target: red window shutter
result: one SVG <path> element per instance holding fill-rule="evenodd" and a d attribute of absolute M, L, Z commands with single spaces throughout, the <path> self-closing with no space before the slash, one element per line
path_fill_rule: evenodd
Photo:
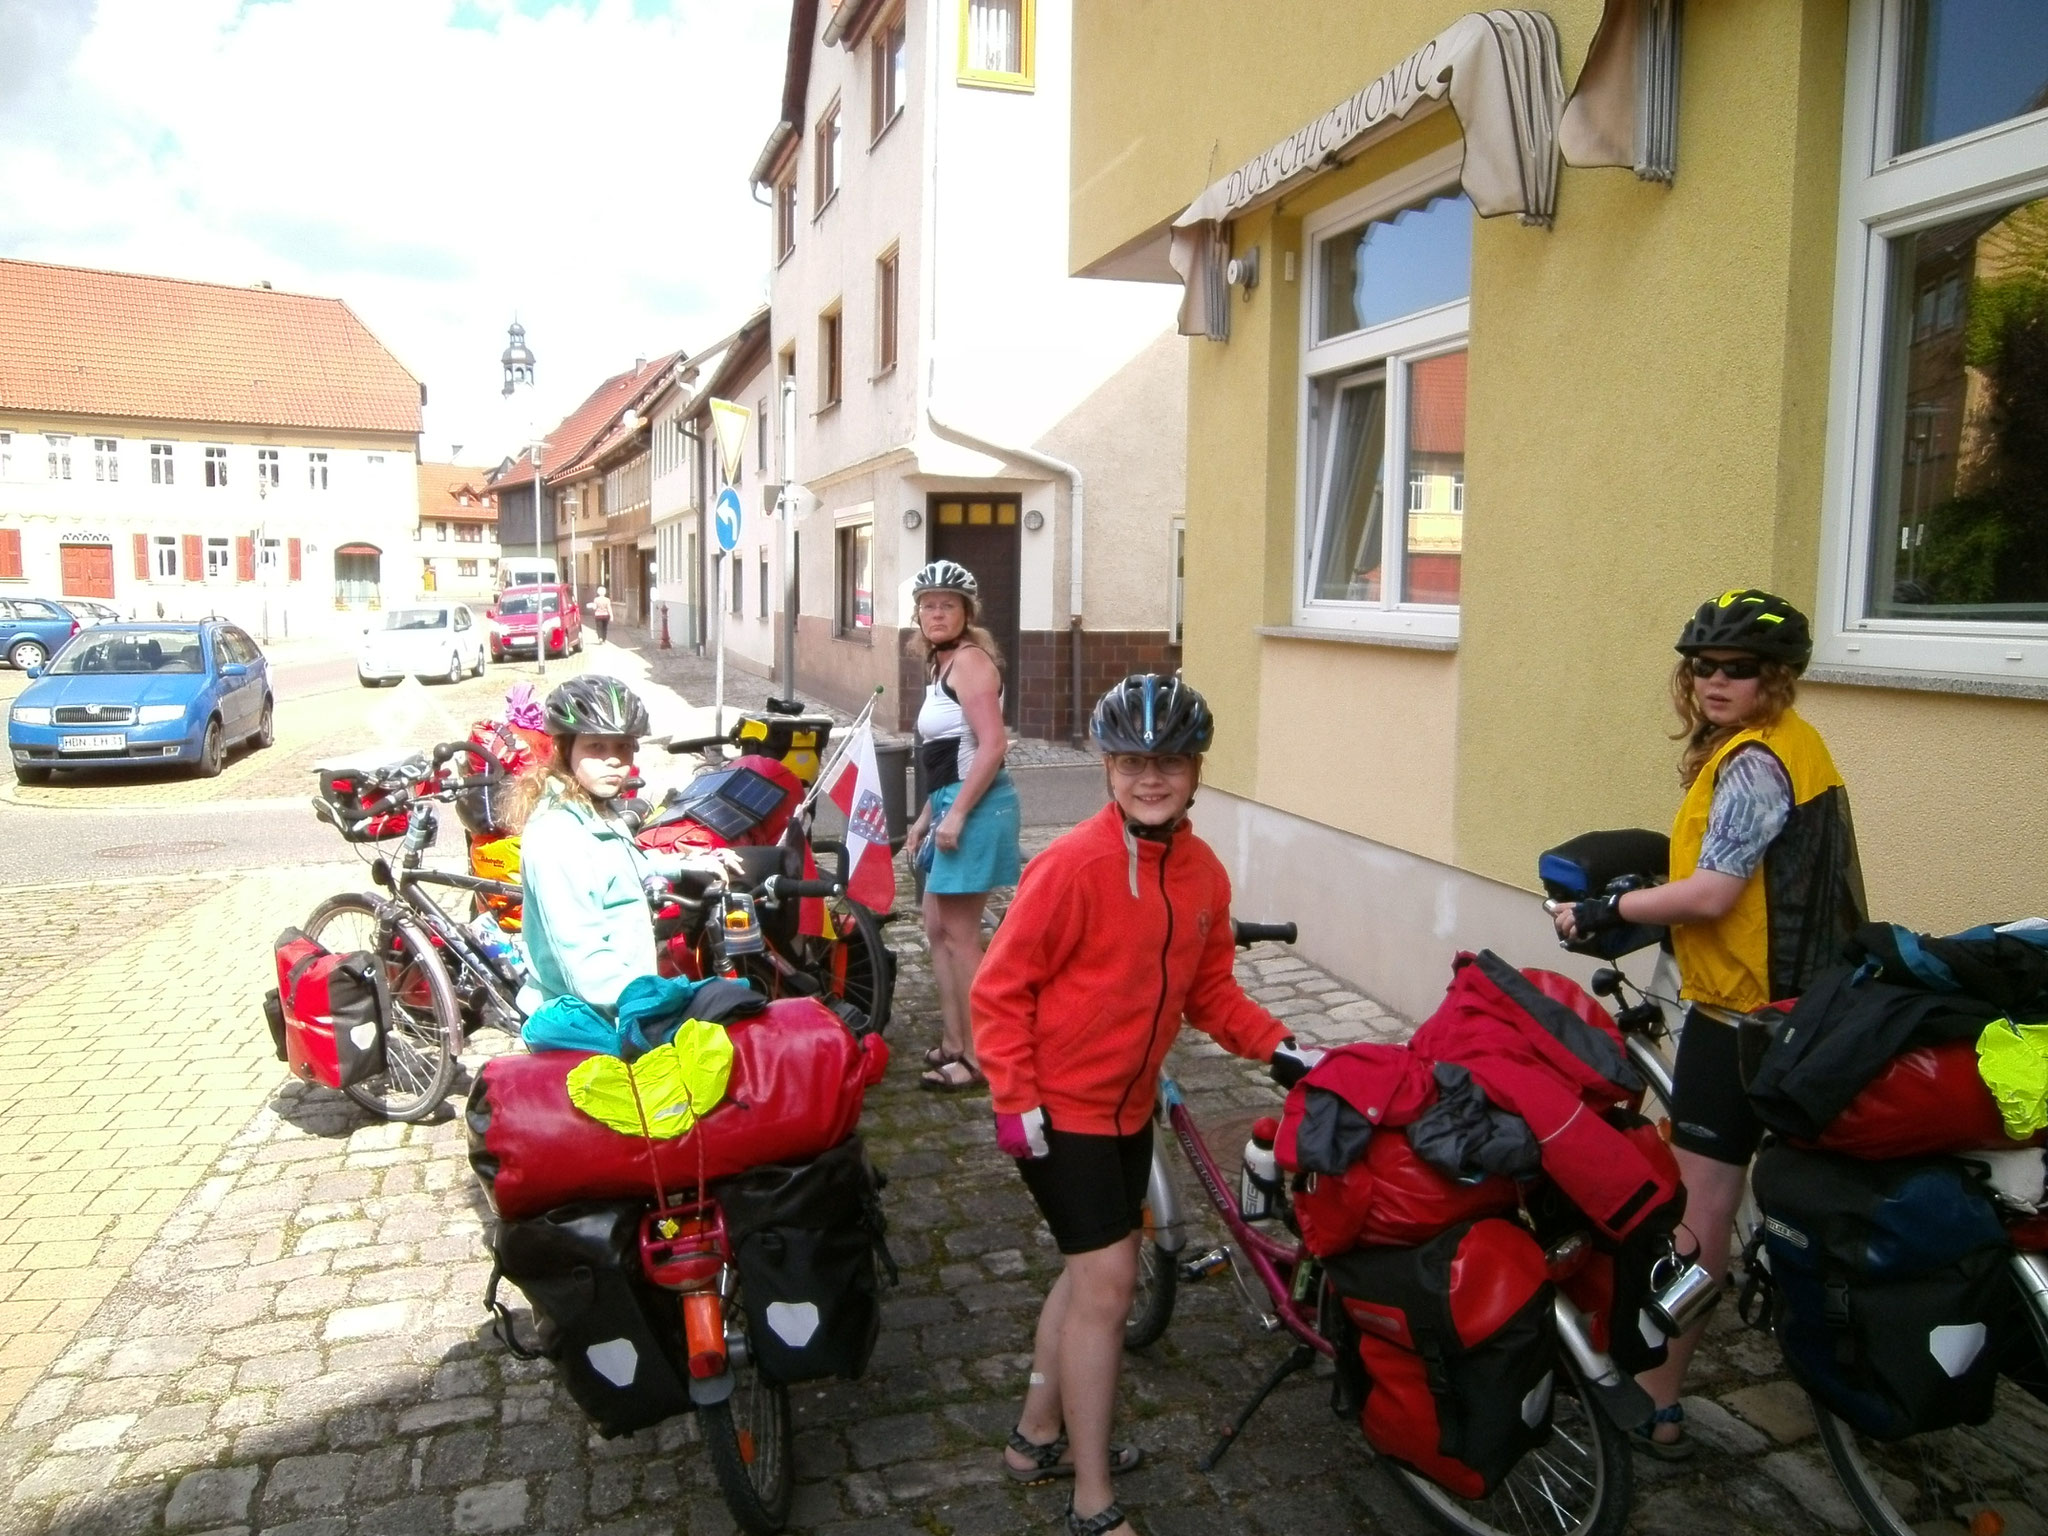
<path fill-rule="evenodd" d="M 20 531 L 16 529 L 0 529 L 0 578 L 20 579 L 23 575 Z"/>
<path fill-rule="evenodd" d="M 253 540 L 249 537 L 236 537 L 235 542 L 235 549 L 237 580 L 241 582 L 252 582 L 255 578 L 255 553 Z"/>
<path fill-rule="evenodd" d="M 187 534 L 182 537 L 185 579 L 189 581 L 202 581 L 204 577 L 204 566 L 202 541 L 200 536 Z"/>
<path fill-rule="evenodd" d="M 139 581 L 147 581 L 151 579 L 150 548 L 149 537 L 142 533 L 134 533 L 132 537 L 132 543 L 135 579 Z"/>
<path fill-rule="evenodd" d="M 298 538 L 290 538 L 288 542 L 288 579 L 294 582 L 299 581 L 302 575 L 301 542 Z"/>

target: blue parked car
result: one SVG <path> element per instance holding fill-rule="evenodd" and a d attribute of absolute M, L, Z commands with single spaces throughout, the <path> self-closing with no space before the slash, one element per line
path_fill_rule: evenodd
<path fill-rule="evenodd" d="M 42 664 L 62 647 L 82 626 L 76 615 L 55 601 L 24 597 L 0 600 L 0 655 L 16 668 L 24 671 Z"/>
<path fill-rule="evenodd" d="M 260 749 L 273 743 L 274 704 L 265 660 L 253 639 L 230 622 L 211 620 L 191 623 L 160 622 L 97 626 L 74 637 L 13 702 L 8 719 L 8 741 L 17 780 L 30 784 L 48 782 L 53 769 L 82 770 L 160 762 L 190 763 L 203 778 L 220 773 L 229 744 L 247 740 Z"/>

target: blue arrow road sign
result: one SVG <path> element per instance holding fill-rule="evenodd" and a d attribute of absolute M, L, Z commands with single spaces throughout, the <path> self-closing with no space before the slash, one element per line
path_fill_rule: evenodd
<path fill-rule="evenodd" d="M 735 549 L 740 537 L 743 518 L 742 503 L 735 489 L 727 486 L 717 497 L 714 506 L 714 527 L 719 546 L 724 551 L 729 552 Z"/>

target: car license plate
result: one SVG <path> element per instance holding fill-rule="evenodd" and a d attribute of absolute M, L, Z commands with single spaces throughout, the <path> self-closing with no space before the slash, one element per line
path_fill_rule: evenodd
<path fill-rule="evenodd" d="M 61 752 L 79 753 L 125 752 L 127 744 L 124 734 L 67 734 L 60 737 L 59 746 Z"/>

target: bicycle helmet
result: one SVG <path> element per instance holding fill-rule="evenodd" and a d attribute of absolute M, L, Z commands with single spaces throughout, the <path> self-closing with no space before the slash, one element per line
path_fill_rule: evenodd
<path fill-rule="evenodd" d="M 967 601 L 971 614 L 978 606 L 978 583 L 972 573 L 964 566 L 949 559 L 939 559 L 928 563 L 919 570 L 913 579 L 912 602 L 927 591 L 942 591 L 958 593 Z"/>
<path fill-rule="evenodd" d="M 585 674 L 561 684 L 548 695 L 544 705 L 547 733 L 558 738 L 585 735 L 642 737 L 650 733 L 650 721 L 642 700 L 621 681 L 604 675 Z"/>
<path fill-rule="evenodd" d="M 1207 751 L 1214 737 L 1214 719 L 1203 696 L 1175 675 L 1132 674 L 1106 692 L 1096 705 L 1091 722 L 1091 735 L 1105 753 L 1137 753 L 1149 755 L 1198 754 Z"/>
<path fill-rule="evenodd" d="M 1674 647 L 1688 657 L 1710 649 L 1739 650 L 1798 669 L 1806 667 L 1813 650 L 1811 627 L 1806 616 L 1783 598 L 1759 589 L 1732 589 L 1702 604 L 1686 625 Z"/>

